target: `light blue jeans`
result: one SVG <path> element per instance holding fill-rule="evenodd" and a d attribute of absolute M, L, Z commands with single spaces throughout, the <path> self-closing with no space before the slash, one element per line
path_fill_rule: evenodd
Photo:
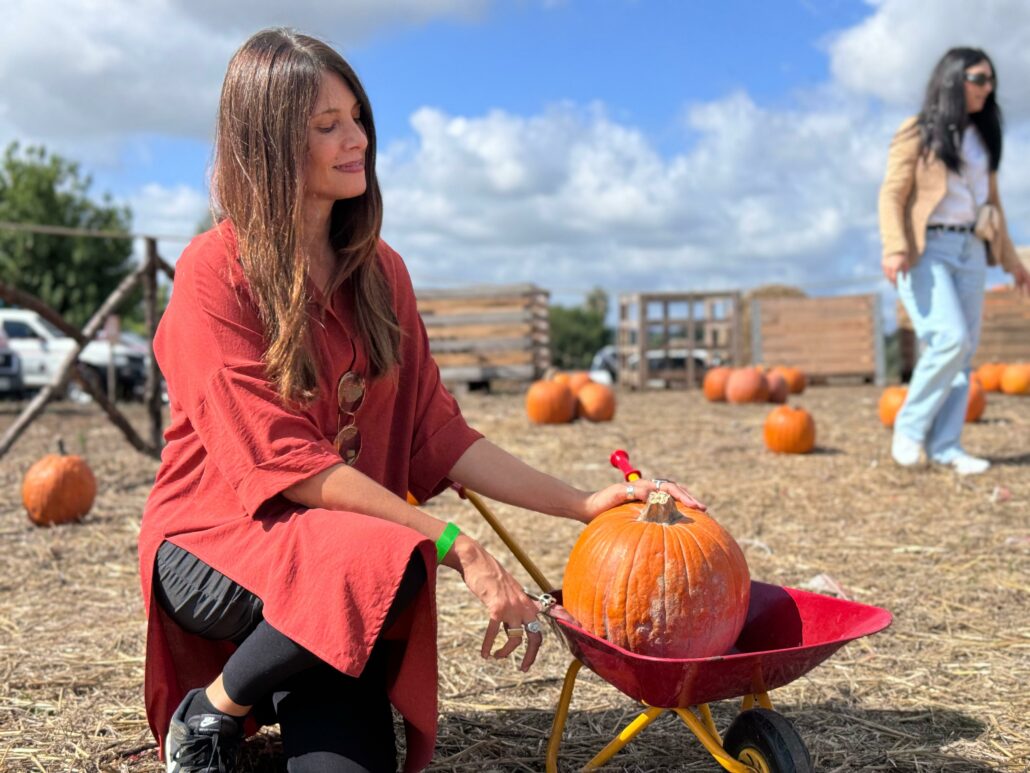
<path fill-rule="evenodd" d="M 896 419 L 894 431 L 923 445 L 929 458 L 945 464 L 963 452 L 960 442 L 968 400 L 970 362 L 979 342 L 986 273 L 986 244 L 972 234 L 928 230 L 925 250 L 914 268 L 898 279 L 897 286 L 900 299 L 912 322 L 921 350 L 909 385 L 907 398 Z"/>

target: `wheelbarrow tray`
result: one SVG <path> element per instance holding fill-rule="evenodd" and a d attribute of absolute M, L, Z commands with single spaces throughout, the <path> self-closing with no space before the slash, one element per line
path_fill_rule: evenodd
<path fill-rule="evenodd" d="M 892 614 L 881 608 L 787 587 L 752 581 L 748 614 L 743 628 L 733 648 L 723 655 L 703 658 L 660 658 L 634 654 L 572 624 L 558 620 L 573 655 L 604 680 L 631 698 L 657 708 L 685 708 L 724 699 L 764 693 L 789 683 L 818 665 L 849 641 L 884 630 L 892 622 Z"/>

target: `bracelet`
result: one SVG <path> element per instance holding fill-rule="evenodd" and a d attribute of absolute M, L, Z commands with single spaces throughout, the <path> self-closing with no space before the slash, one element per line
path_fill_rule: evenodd
<path fill-rule="evenodd" d="M 448 522 L 445 528 L 436 542 L 437 558 L 438 564 L 442 562 L 453 545 L 454 542 L 461 532 L 460 528 L 453 522 Z"/>

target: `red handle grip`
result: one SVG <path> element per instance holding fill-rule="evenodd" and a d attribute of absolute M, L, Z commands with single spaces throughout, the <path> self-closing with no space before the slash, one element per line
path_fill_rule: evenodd
<path fill-rule="evenodd" d="M 624 474 L 625 480 L 631 482 L 636 480 L 641 477 L 640 471 L 632 467 L 629 460 L 628 453 L 624 450 L 619 449 L 612 452 L 610 456 L 610 463 Z"/>

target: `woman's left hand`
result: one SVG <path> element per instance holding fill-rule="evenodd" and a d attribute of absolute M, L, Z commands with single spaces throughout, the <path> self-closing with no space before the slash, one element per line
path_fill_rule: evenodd
<path fill-rule="evenodd" d="M 1016 290 L 1026 297 L 1030 297 L 1030 272 L 1023 265 L 1018 265 L 1012 273 Z"/>
<path fill-rule="evenodd" d="M 599 514 L 632 500 L 646 501 L 649 494 L 654 491 L 660 490 L 669 494 L 676 500 L 689 507 L 704 512 L 708 507 L 695 498 L 683 485 L 671 480 L 654 479 L 650 480 L 641 478 L 631 483 L 613 484 L 588 496 L 584 509 L 587 516 L 585 520 L 587 523 Z"/>

